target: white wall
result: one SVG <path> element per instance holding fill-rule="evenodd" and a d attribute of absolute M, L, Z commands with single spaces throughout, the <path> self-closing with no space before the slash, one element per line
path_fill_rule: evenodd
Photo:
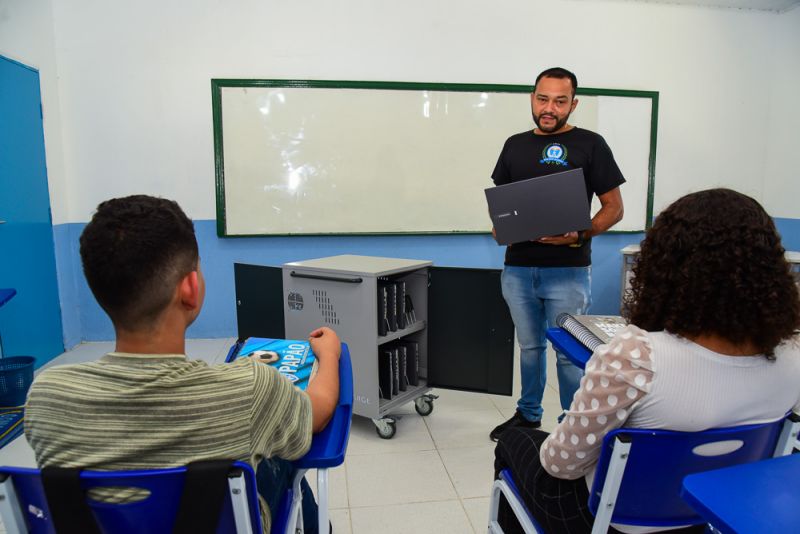
<path fill-rule="evenodd" d="M 64 172 L 61 120 L 58 85 L 58 73 L 54 37 L 53 11 L 50 0 L 0 0 L 0 55 L 37 69 L 39 71 L 43 111 L 43 121 L 49 189 L 52 202 L 54 223 L 63 222 L 67 217 L 66 191 L 67 187 Z"/>
<path fill-rule="evenodd" d="M 86 221 L 100 199 L 141 191 L 176 198 L 195 220 L 215 217 L 210 77 L 380 80 L 528 84 L 539 70 L 559 64 L 575 70 L 583 86 L 661 91 L 656 198 L 656 210 L 687 191 L 724 184 L 751 194 L 784 217 L 800 217 L 800 209 L 782 193 L 789 183 L 798 192 L 792 174 L 799 118 L 791 93 L 798 87 L 798 8 L 786 14 L 623 2 L 508 0 L 494 4 L 476 0 L 442 2 L 373 0 L 309 1 L 272 0 L 99 2 L 92 0 L 52 0 L 52 34 L 49 0 L 0 0 L 0 52 L 42 69 L 51 190 L 55 223 Z M 63 151 L 58 142 L 59 100 Z"/>
<path fill-rule="evenodd" d="M 764 114 L 763 110 L 757 103 L 746 107 L 748 113 L 754 121 L 766 119 L 770 129 L 765 154 L 765 175 L 769 177 L 765 185 L 764 201 L 771 214 L 778 217 L 800 218 L 800 164 L 797 156 L 800 151 L 800 107 L 796 96 L 800 88 L 800 7 L 795 7 L 792 11 L 780 17 L 775 26 L 775 38 L 770 52 L 771 68 L 763 72 L 762 77 L 763 83 L 759 94 L 763 94 L 769 90 L 770 100 L 769 115 Z"/>

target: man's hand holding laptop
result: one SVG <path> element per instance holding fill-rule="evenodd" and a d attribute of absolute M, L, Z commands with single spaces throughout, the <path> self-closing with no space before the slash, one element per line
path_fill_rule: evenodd
<path fill-rule="evenodd" d="M 571 231 L 573 232 L 568 232 L 561 235 L 549 236 L 542 237 L 534 241 L 545 244 L 558 245 L 570 245 L 576 243 L 578 239 L 578 231 Z"/>
<path fill-rule="evenodd" d="M 552 236 L 545 236 L 533 241 L 545 244 L 558 245 L 570 245 L 576 243 L 578 239 L 578 231 L 572 231 L 564 234 Z M 497 240 L 496 231 L 493 225 L 491 232 L 494 239 Z"/>

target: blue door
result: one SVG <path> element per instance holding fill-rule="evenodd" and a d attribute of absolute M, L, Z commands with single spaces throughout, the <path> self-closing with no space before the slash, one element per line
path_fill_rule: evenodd
<path fill-rule="evenodd" d="M 0 222 L 0 280 L 0 288 L 15 288 L 18 294 L 0 309 L 0 332 L 3 342 L 4 356 L 27 355 L 36 357 L 38 367 L 64 351 L 63 335 L 57 283 L 53 234 L 46 168 L 39 77 L 38 71 L 0 56 Z"/>

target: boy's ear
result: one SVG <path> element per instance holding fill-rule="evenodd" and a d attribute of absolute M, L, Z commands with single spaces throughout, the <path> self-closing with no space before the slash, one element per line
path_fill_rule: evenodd
<path fill-rule="evenodd" d="M 201 302 L 200 299 L 200 289 L 197 271 L 192 271 L 181 279 L 178 289 L 181 303 L 185 309 L 192 310 L 198 308 Z"/>

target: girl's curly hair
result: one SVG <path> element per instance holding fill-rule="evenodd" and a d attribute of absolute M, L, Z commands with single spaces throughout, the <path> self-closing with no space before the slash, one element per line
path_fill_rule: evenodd
<path fill-rule="evenodd" d="M 752 343 L 771 359 L 776 346 L 796 334 L 800 325 L 800 299 L 774 223 L 758 202 L 743 194 L 727 189 L 712 189 L 687 195 L 674 202 L 658 216 L 641 245 L 641 253 L 634 267 L 630 290 L 624 298 L 623 314 L 628 321 L 648 331 L 666 331 L 689 337 L 704 334 L 714 334 L 734 343 Z"/>

